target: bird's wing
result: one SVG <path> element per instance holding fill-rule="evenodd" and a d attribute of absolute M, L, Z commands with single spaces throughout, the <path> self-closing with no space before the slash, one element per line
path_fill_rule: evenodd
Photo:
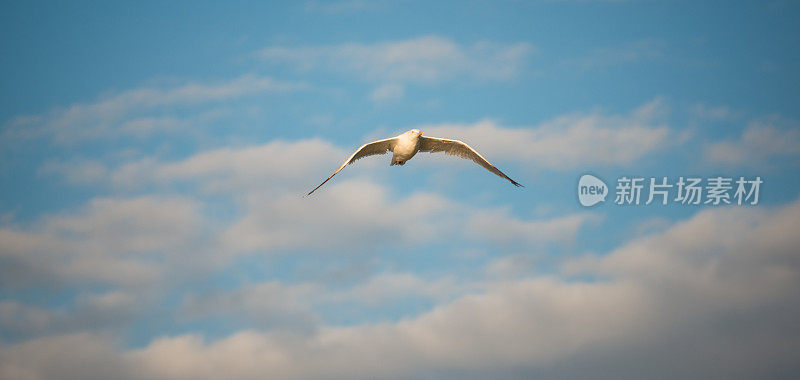
<path fill-rule="evenodd" d="M 523 186 L 510 178 L 490 163 L 472 148 L 462 141 L 432 137 L 420 136 L 420 146 L 419 151 L 430 152 L 443 152 L 447 154 L 471 160 L 493 173 L 501 177 L 506 179 L 516 186 Z"/>
<path fill-rule="evenodd" d="M 305 195 L 307 196 L 311 194 L 323 185 L 346 166 L 361 158 L 379 154 L 383 154 L 393 149 L 397 139 L 395 136 L 394 138 L 390 138 L 376 141 L 365 144 L 358 149 L 332 174 L 318 186 Z"/>

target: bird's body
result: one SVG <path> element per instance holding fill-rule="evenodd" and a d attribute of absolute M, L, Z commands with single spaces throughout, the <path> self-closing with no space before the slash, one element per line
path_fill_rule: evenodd
<path fill-rule="evenodd" d="M 411 130 L 396 137 L 396 141 L 392 149 L 393 155 L 390 166 L 397 165 L 403 165 L 419 151 L 421 135 L 413 132 L 415 130 Z"/>
<path fill-rule="evenodd" d="M 462 158 L 469 159 L 495 174 L 506 179 L 516 186 L 523 186 L 507 176 L 495 167 L 473 149 L 463 142 L 456 140 L 422 136 L 422 130 L 413 129 L 394 137 L 372 142 L 363 145 L 355 152 L 330 176 L 318 186 L 305 196 L 312 194 L 346 166 L 361 158 L 373 155 L 386 153 L 390 150 L 393 154 L 390 166 L 403 165 L 420 151 L 434 152 L 442 152 L 449 155 L 454 155 Z"/>

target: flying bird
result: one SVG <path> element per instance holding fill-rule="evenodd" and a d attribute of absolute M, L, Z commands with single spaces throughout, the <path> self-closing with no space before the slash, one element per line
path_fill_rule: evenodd
<path fill-rule="evenodd" d="M 390 166 L 403 165 L 419 151 L 432 153 L 439 152 L 471 160 L 493 173 L 508 180 L 517 187 L 523 186 L 510 178 L 490 163 L 472 148 L 462 141 L 449 139 L 422 136 L 422 130 L 413 129 L 394 137 L 375 141 L 363 145 L 358 149 L 330 176 L 318 186 L 305 195 L 310 195 L 328 181 L 346 166 L 364 157 L 380 154 L 384 154 L 391 151 L 393 154 Z"/>

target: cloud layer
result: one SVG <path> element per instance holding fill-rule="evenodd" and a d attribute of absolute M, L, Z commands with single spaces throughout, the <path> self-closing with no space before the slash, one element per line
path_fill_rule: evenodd
<path fill-rule="evenodd" d="M 488 283 L 482 292 L 465 295 L 420 316 L 396 322 L 339 327 L 323 327 L 309 334 L 287 334 L 245 330 L 212 342 L 194 334 L 159 338 L 140 349 L 121 349 L 109 338 L 95 334 L 78 334 L 47 337 L 6 347 L 0 356 L 3 377 L 55 378 L 90 377 L 111 373 L 124 378 L 260 378 L 267 374 L 273 378 L 349 378 L 434 376 L 455 377 L 493 373 L 513 377 L 566 375 L 608 378 L 677 377 L 731 378 L 772 376 L 797 370 L 798 337 L 791 328 L 800 312 L 796 290 L 800 283 L 796 248 L 800 243 L 791 229 L 800 221 L 800 202 L 770 210 L 728 208 L 705 211 L 660 233 L 631 241 L 604 256 L 584 256 L 564 262 L 562 276 L 546 275 Z M 263 297 L 281 286 L 267 283 L 250 296 Z M 303 298 L 308 291 L 299 287 L 294 297 Z M 590 281 L 569 278 L 578 275 L 596 278 Z"/>

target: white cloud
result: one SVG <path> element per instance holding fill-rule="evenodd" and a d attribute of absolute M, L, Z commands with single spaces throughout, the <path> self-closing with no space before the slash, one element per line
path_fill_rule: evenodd
<path fill-rule="evenodd" d="M 499 279 L 509 279 L 518 278 L 524 275 L 529 275 L 537 262 L 538 258 L 536 255 L 528 254 L 518 254 L 505 256 L 491 260 L 485 267 L 485 272 L 488 277 Z"/>
<path fill-rule="evenodd" d="M 474 290 L 482 286 L 478 284 L 459 284 L 455 276 L 447 276 L 431 280 L 422 278 L 412 273 L 387 272 L 377 274 L 369 279 L 346 290 L 328 295 L 326 299 L 338 302 L 348 302 L 373 306 L 381 305 L 402 299 L 413 298 L 426 298 L 438 301 L 445 301 L 468 290 Z"/>
<path fill-rule="evenodd" d="M 374 310 L 389 307 L 399 301 L 426 299 L 438 302 L 445 302 L 465 293 L 482 289 L 483 283 L 459 283 L 455 276 L 446 276 L 438 278 L 428 279 L 406 272 L 382 272 L 369 277 L 348 287 L 332 287 L 323 282 L 308 282 L 293 284 L 286 284 L 276 281 L 246 284 L 233 290 L 196 293 L 186 297 L 181 308 L 181 319 L 223 318 L 237 320 L 239 326 L 253 326 L 265 330 L 279 330 L 283 332 L 304 332 L 313 331 L 320 322 L 316 310 L 330 308 L 353 310 L 361 310 L 368 308 Z"/>
<path fill-rule="evenodd" d="M 496 160 L 517 161 L 527 163 L 535 167 L 543 167 L 551 169 L 571 169 L 589 166 L 629 166 L 648 153 L 657 151 L 677 142 L 670 140 L 671 130 L 660 120 L 666 109 L 662 100 L 656 99 L 624 115 L 614 115 L 608 116 L 597 113 L 568 115 L 559 117 L 532 128 L 510 128 L 499 126 L 493 121 L 486 120 L 471 124 L 449 124 L 421 125 L 414 127 L 424 131 L 425 135 L 458 139 L 468 143 L 490 161 Z"/>
<path fill-rule="evenodd" d="M 595 222 L 600 219 L 598 215 L 586 213 L 563 216 L 545 220 L 522 220 L 511 216 L 508 209 L 488 210 L 479 211 L 472 215 L 467 226 L 470 236 L 478 237 L 497 244 L 522 244 L 530 248 L 549 243 L 555 243 L 568 244 L 574 242 L 576 236 L 579 229 L 588 223 Z"/>
<path fill-rule="evenodd" d="M 51 307 L 43 307 L 10 300 L 0 302 L 0 327 L 10 338 L 15 340 L 35 338 L 40 336 L 82 331 L 98 331 L 110 328 L 116 328 L 129 324 L 136 318 L 144 314 L 146 307 L 152 306 L 151 297 L 145 294 L 118 290 L 101 293 L 80 293 L 73 304 L 55 308 Z"/>
<path fill-rule="evenodd" d="M 310 283 L 295 285 L 286 285 L 276 281 L 263 282 L 265 283 L 249 284 L 232 291 L 220 291 L 190 295 L 186 297 L 181 308 L 181 318 L 190 319 L 214 317 L 231 317 L 237 320 L 243 320 L 256 326 L 266 329 L 277 329 L 297 331 L 310 328 L 317 325 L 318 321 L 311 308 L 318 294 L 323 290 L 320 286 Z"/>
<path fill-rule="evenodd" d="M 570 272 L 585 270 L 598 274 L 624 277 L 654 286 L 670 286 L 672 291 L 679 290 L 699 300 L 711 296 L 719 303 L 742 303 L 766 301 L 766 295 L 782 297 L 788 286 L 800 280 L 798 269 L 791 261 L 797 256 L 800 239 L 789 232 L 800 220 L 800 202 L 796 201 L 782 209 L 770 212 L 754 208 L 730 208 L 702 211 L 689 220 L 675 225 L 662 233 L 638 239 L 603 257 L 586 257 L 567 266 Z"/>
<path fill-rule="evenodd" d="M 357 248 L 374 250 L 391 244 L 421 242 L 431 239 L 453 225 L 450 220 L 456 216 L 449 216 L 444 212 L 452 202 L 439 196 L 430 194 L 413 194 L 399 200 L 392 200 L 386 188 L 369 182 L 349 181 L 343 183 L 331 184 L 325 191 L 304 199 L 298 194 L 262 195 L 249 201 L 249 212 L 226 232 L 223 239 L 234 250 L 269 250 L 305 247 L 326 250 L 347 248 L 351 250 Z"/>
<path fill-rule="evenodd" d="M 769 123 L 754 122 L 749 125 L 738 140 L 734 141 L 715 142 L 707 146 L 705 150 L 705 156 L 710 162 L 715 163 L 734 165 L 758 165 L 771 158 L 782 157 L 800 157 L 800 130 L 795 126 L 788 128 L 778 128 Z"/>
<path fill-rule="evenodd" d="M 749 378 L 779 374 L 790 377 L 797 373 L 796 354 L 800 348 L 800 337 L 794 327 L 800 314 L 798 251 L 800 237 L 792 230 L 800 221 L 800 201 L 777 209 L 735 208 L 707 210 L 656 235 L 636 239 L 603 256 L 590 256 L 566 261 L 565 270 L 571 275 L 592 276 L 589 281 L 555 275 L 492 283 L 480 293 L 466 295 L 415 318 L 395 322 L 344 327 L 322 327 L 309 334 L 242 331 L 216 341 L 205 341 L 198 334 L 158 338 L 143 348 L 122 350 L 101 336 L 83 335 L 56 336 L 5 347 L 0 354 L 0 367 L 3 374 L 23 374 L 52 378 L 86 377 L 96 371 L 115 369 L 115 375 L 148 378 L 260 378 L 267 374 L 272 378 L 359 378 L 499 376 L 518 378 L 562 376 L 575 377 L 642 378 L 664 373 L 666 377 Z M 398 283 L 415 283 L 405 278 Z"/>
<path fill-rule="evenodd" d="M 260 93 L 271 90 L 284 90 L 298 87 L 296 85 L 280 83 L 269 78 L 252 75 L 244 75 L 233 80 L 217 83 L 189 83 L 169 88 L 143 87 L 105 96 L 95 102 L 77 103 L 64 108 L 58 108 L 44 114 L 17 118 L 6 133 L 6 137 L 49 137 L 59 143 L 72 143 L 83 140 L 122 135 L 127 136 L 146 136 L 157 130 L 174 129 L 204 121 L 219 115 L 216 111 L 202 113 L 197 117 L 183 120 L 172 115 L 163 115 L 156 112 L 167 107 L 189 106 L 222 101 L 238 97 Z"/>
<path fill-rule="evenodd" d="M 115 198 L 98 198 L 75 210 L 48 215 L 23 225 L 13 224 L 0 228 L 0 285 L 11 296 L 0 302 L 0 329 L 8 332 L 3 338 L 21 339 L 68 332 L 114 330 L 126 327 L 155 307 L 164 298 L 164 292 L 178 284 L 189 282 L 217 267 L 229 258 L 219 248 L 213 223 L 204 219 L 199 204 L 188 199 L 173 197 L 140 197 L 127 199 Z M 65 297 L 57 304 L 50 303 L 50 298 L 25 297 L 15 300 L 14 296 L 32 289 L 42 289 L 53 297 Z"/>
<path fill-rule="evenodd" d="M 215 192 L 247 189 L 258 191 L 277 188 L 285 190 L 294 188 L 295 192 L 299 194 L 313 183 L 312 178 L 320 177 L 328 170 L 333 170 L 327 165 L 319 165 L 342 161 L 347 157 L 347 153 L 326 141 L 315 139 L 294 142 L 274 141 L 260 145 L 231 148 L 221 148 L 200 152 L 183 160 L 172 162 L 161 162 L 150 158 L 125 164 L 112 171 L 110 181 L 113 185 L 124 187 L 135 187 L 141 184 L 167 184 L 179 182 L 194 181 L 201 183 L 205 190 Z"/>
<path fill-rule="evenodd" d="M 463 239 L 497 242 L 503 238 L 510 245 L 532 245 L 543 246 L 547 244 L 567 245 L 572 243 L 579 228 L 597 218 L 591 215 L 574 215 L 544 220 L 531 221 L 515 218 L 503 210 L 479 209 L 467 204 L 459 204 L 438 194 L 421 192 L 399 197 L 391 193 L 390 187 L 363 180 L 347 180 L 325 185 L 327 189 L 304 199 L 297 193 L 253 191 L 248 195 L 244 205 L 247 211 L 224 233 L 222 240 L 231 251 L 241 251 L 276 252 L 295 249 L 313 249 L 319 252 L 338 251 L 345 249 L 353 255 L 361 251 L 372 251 L 400 246 L 409 248 L 423 247 L 426 242 L 440 241 L 444 237 L 463 236 Z"/>
<path fill-rule="evenodd" d="M 267 47 L 259 52 L 260 57 L 268 62 L 278 62 L 289 63 L 302 70 L 320 68 L 332 70 L 383 83 L 401 83 L 405 82 L 422 83 L 433 83 L 464 77 L 482 80 L 504 80 L 512 78 L 522 71 L 527 60 L 534 49 L 529 43 L 504 44 L 484 41 L 468 45 L 462 45 L 443 37 L 430 35 L 405 40 L 370 44 L 352 43 L 338 45 L 289 47 L 279 46 Z"/>
<path fill-rule="evenodd" d="M 203 244 L 195 240 L 202 236 L 204 228 L 197 204 L 181 198 L 165 199 L 144 197 L 132 199 L 96 199 L 77 212 L 48 216 L 30 228 L 22 229 L 10 227 L 0 229 L 0 257 L 4 262 L 1 272 L 2 283 L 7 286 L 32 283 L 43 284 L 56 284 L 63 281 L 136 285 L 142 286 L 162 277 L 164 260 L 185 254 L 196 245 Z M 200 261 L 201 250 L 197 250 L 195 260 Z"/>
<path fill-rule="evenodd" d="M 69 161 L 46 161 L 38 170 L 38 174 L 42 176 L 54 175 L 55 174 L 61 176 L 70 184 L 84 184 L 101 183 L 107 179 L 108 175 L 108 168 L 102 162 L 83 159 L 76 159 Z"/>

